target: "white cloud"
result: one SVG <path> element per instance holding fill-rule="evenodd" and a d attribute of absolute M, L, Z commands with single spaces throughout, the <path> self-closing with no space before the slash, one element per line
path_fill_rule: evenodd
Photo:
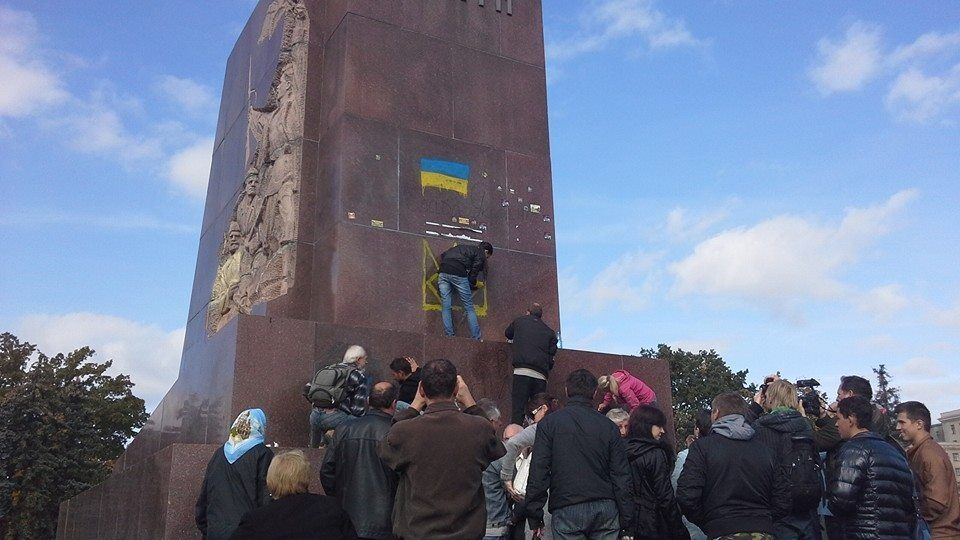
<path fill-rule="evenodd" d="M 855 346 L 860 352 L 872 354 L 880 352 L 888 352 L 894 350 L 899 350 L 903 348 L 903 344 L 891 335 L 873 335 L 857 340 Z"/>
<path fill-rule="evenodd" d="M 652 0 L 602 0 L 587 7 L 582 26 L 577 36 L 548 44 L 546 54 L 552 60 L 563 60 L 604 49 L 614 41 L 633 38 L 641 40 L 651 49 L 664 49 L 674 47 L 699 45 L 701 42 L 692 35 L 682 20 L 668 16 L 656 8 Z"/>
<path fill-rule="evenodd" d="M 838 271 L 857 260 L 864 250 L 889 230 L 891 218 L 918 195 L 915 190 L 905 190 L 894 195 L 884 203 L 875 207 L 847 209 L 840 223 L 832 226 L 820 224 L 795 216 L 778 216 L 750 227 L 743 227 L 725 231 L 698 244 L 690 256 L 670 267 L 676 279 L 674 291 L 682 295 L 695 294 L 740 299 L 779 311 L 790 311 L 806 300 L 837 300 L 848 294 L 848 287 L 837 278 Z"/>
<path fill-rule="evenodd" d="M 872 80 L 886 74 L 893 77 L 885 98 L 886 107 L 898 120 L 924 123 L 958 108 L 960 104 L 960 63 L 944 62 L 960 54 L 960 32 L 948 33 L 930 32 L 922 35 L 911 43 L 900 46 L 885 56 L 882 51 L 880 26 L 857 22 L 848 29 L 844 41 L 836 43 L 825 37 L 818 42 L 818 60 L 808 73 L 823 95 L 858 90 Z"/>
<path fill-rule="evenodd" d="M 665 229 L 668 235 L 676 240 L 687 240 L 701 236 L 709 230 L 729 217 L 730 211 L 726 208 L 722 208 L 708 212 L 696 214 L 682 207 L 676 207 L 668 213 Z"/>
<path fill-rule="evenodd" d="M 171 156 L 166 166 L 166 176 L 176 187 L 192 197 L 202 199 L 206 193 L 214 144 L 213 138 L 205 138 L 199 140 L 192 145 L 183 149 Z"/>
<path fill-rule="evenodd" d="M 127 165 L 160 159 L 163 154 L 163 143 L 158 137 L 137 135 L 128 129 L 117 111 L 106 104 L 98 103 L 82 104 L 78 101 L 74 108 L 76 112 L 61 118 L 48 120 L 47 124 L 60 132 L 72 149 L 82 153 L 114 158 L 121 163 Z"/>
<path fill-rule="evenodd" d="M 41 314 L 29 315 L 18 321 L 16 332 L 20 339 L 37 344 L 40 350 L 49 355 L 71 351 L 83 346 L 89 346 L 96 351 L 95 362 L 113 361 L 112 374 L 126 373 L 136 385 L 133 390 L 134 394 L 146 401 L 148 413 L 154 408 L 176 379 L 185 330 L 181 328 L 167 332 L 156 325 L 141 323 L 114 316 L 82 312 L 59 315 Z"/>
<path fill-rule="evenodd" d="M 177 106 L 192 114 L 206 115 L 212 113 L 216 113 L 218 102 L 211 88 L 190 79 L 168 75 L 161 78 L 157 85 L 158 91 Z"/>
<path fill-rule="evenodd" d="M 943 113 L 952 107 L 960 104 L 960 64 L 956 64 L 952 69 L 940 76 L 928 76 L 918 69 L 912 68 L 899 74 L 893 83 L 886 97 L 886 103 L 889 109 L 901 119 L 919 122 L 924 122 Z"/>
<path fill-rule="evenodd" d="M 656 275 L 655 268 L 663 255 L 638 252 L 626 254 L 610 264 L 598 273 L 587 286 L 581 287 L 579 280 L 574 276 L 564 276 L 560 281 L 561 294 L 569 301 L 569 307 L 576 311 L 584 311 L 595 314 L 610 308 L 618 308 L 625 312 L 635 312 L 647 308 L 655 290 Z"/>
<path fill-rule="evenodd" d="M 944 34 L 936 32 L 931 32 L 921 36 L 911 44 L 900 46 L 889 55 L 887 62 L 893 65 L 899 65 L 924 59 L 960 48 L 960 32 Z"/>
<path fill-rule="evenodd" d="M 24 117 L 67 99 L 69 95 L 63 88 L 63 84 L 56 72 L 42 60 L 43 56 L 38 46 L 38 38 L 39 34 L 35 20 L 30 13 L 16 10 L 0 5 L 0 88 L 0 117 Z"/>
<path fill-rule="evenodd" d="M 955 370 L 949 370 L 939 359 L 923 356 L 911 358 L 898 365 L 888 366 L 893 377 L 892 384 L 901 389 L 900 396 L 903 401 L 912 400 L 923 402 L 930 410 L 935 421 L 942 412 L 960 408 L 960 399 L 956 390 L 960 384 L 960 377 Z"/>
<path fill-rule="evenodd" d="M 862 294 L 856 301 L 859 309 L 864 312 L 871 314 L 879 320 L 884 321 L 888 320 L 894 315 L 909 305 L 909 299 L 903 294 L 901 285 L 895 284 L 891 284 L 872 289 Z"/>
<path fill-rule="evenodd" d="M 822 94 L 826 95 L 838 92 L 857 90 L 879 73 L 883 56 L 880 50 L 881 32 L 879 27 L 856 21 L 847 31 L 843 40 L 838 43 L 824 37 L 817 43 L 818 55 L 817 62 L 810 70 L 809 74 Z"/>
<path fill-rule="evenodd" d="M 952 306 L 947 308 L 931 308 L 929 312 L 930 319 L 935 323 L 941 326 L 960 330 L 960 300 Z"/>

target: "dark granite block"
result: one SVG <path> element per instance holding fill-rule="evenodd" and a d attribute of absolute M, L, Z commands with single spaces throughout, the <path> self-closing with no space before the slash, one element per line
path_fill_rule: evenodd
<path fill-rule="evenodd" d="M 338 219 L 359 224 L 397 230 L 400 212 L 399 199 L 398 159 L 399 145 L 397 129 L 381 123 L 350 116 L 343 116 L 341 138 L 337 144 L 340 149 L 341 170 L 338 180 L 340 187 L 340 204 L 344 211 Z"/>
<path fill-rule="evenodd" d="M 502 16 L 498 18 L 500 25 L 500 52 L 502 56 L 540 67 L 544 67 L 544 47 L 542 19 L 542 9 L 540 0 L 526 0 L 522 2 L 514 2 L 513 16 Z"/>
<path fill-rule="evenodd" d="M 367 372 L 375 382 L 392 380 L 389 364 L 394 358 L 410 356 L 421 361 L 427 358 L 422 335 L 406 332 L 399 332 L 375 328 L 365 328 L 353 326 L 331 325 L 317 325 L 317 337 L 314 356 L 314 371 L 325 365 L 342 361 L 343 356 L 350 345 L 362 345 L 368 356 Z"/>
<path fill-rule="evenodd" d="M 399 123 L 404 128 L 437 134 L 449 137 L 453 137 L 453 78 L 455 69 L 452 63 L 452 51 L 450 45 L 438 39 L 413 32 L 403 31 L 400 36 L 401 58 L 405 59 L 397 68 L 397 82 L 399 86 Z"/>
<path fill-rule="evenodd" d="M 348 13 L 337 32 L 346 32 L 347 42 L 345 61 L 345 77 L 343 81 L 343 89 L 345 97 L 345 111 L 367 118 L 393 124 L 397 124 L 397 116 L 401 102 L 399 95 L 398 71 L 404 60 L 401 56 L 400 38 L 401 32 L 399 27 L 349 14 Z"/>
<path fill-rule="evenodd" d="M 400 135 L 400 230 L 424 236 L 427 230 L 443 233 L 464 234 L 470 237 L 488 241 L 496 248 L 508 247 L 507 210 L 503 203 L 508 202 L 503 152 L 487 147 L 414 131 L 403 130 Z M 456 162 L 470 167 L 466 198 L 459 192 L 423 186 L 421 179 L 421 159 L 431 159 Z M 481 232 L 443 228 L 426 224 L 430 222 L 461 227 L 460 217 L 469 221 L 464 226 Z"/>
<path fill-rule="evenodd" d="M 551 174 L 549 159 L 508 152 L 506 156 L 506 169 L 508 196 L 510 202 L 508 224 L 511 240 L 511 249 L 552 257 L 556 257 L 556 252 Z"/>
<path fill-rule="evenodd" d="M 319 124 L 317 128 L 318 137 L 322 139 L 326 137 L 326 131 L 334 126 L 344 111 L 346 104 L 345 84 L 347 75 L 346 68 L 347 48 L 348 44 L 347 33 L 345 29 L 339 28 L 328 39 L 323 49 L 324 59 L 322 66 L 322 78 L 319 90 L 319 98 L 315 97 L 311 87 L 308 91 L 307 98 L 307 108 L 319 105 Z"/>
<path fill-rule="evenodd" d="M 325 0 L 323 3 L 325 8 L 322 13 L 320 21 L 322 31 L 325 35 L 330 36 L 341 28 L 348 14 L 393 25 L 398 25 L 400 21 L 402 0 Z M 311 16 L 313 17 L 316 11 L 311 4 Z"/>
<path fill-rule="evenodd" d="M 306 94 L 305 101 L 304 129 L 303 138 L 313 141 L 319 140 L 320 136 L 322 116 L 322 109 L 320 101 L 320 90 L 323 84 L 324 69 L 324 48 L 311 37 L 307 62 Z"/>
<path fill-rule="evenodd" d="M 402 23 L 404 28 L 430 35 L 463 46 L 495 53 L 499 52 L 500 32 L 500 18 L 508 16 L 504 13 L 497 13 L 493 7 L 494 0 L 481 8 L 476 0 L 466 2 L 443 0 L 420 0 L 403 2 L 403 14 Z"/>
<path fill-rule="evenodd" d="M 455 138 L 531 155 L 548 156 L 548 141 L 545 74 L 543 69 L 470 49 L 454 48 L 453 64 L 458 68 L 454 75 L 454 134 Z"/>
<path fill-rule="evenodd" d="M 235 371 L 231 416 L 235 416 L 247 408 L 262 408 L 267 414 L 267 441 L 285 446 L 306 446 L 308 441 L 306 429 L 310 406 L 301 394 L 305 382 L 311 378 L 314 364 L 314 352 L 316 324 L 307 321 L 249 316 L 241 316 L 239 322 L 240 328 Z"/>

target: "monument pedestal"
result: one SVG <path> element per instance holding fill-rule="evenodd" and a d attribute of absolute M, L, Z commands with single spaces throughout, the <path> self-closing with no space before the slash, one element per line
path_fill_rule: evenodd
<path fill-rule="evenodd" d="M 370 358 L 368 370 L 377 380 L 391 380 L 387 366 L 394 357 L 445 358 L 455 363 L 476 397 L 492 397 L 509 419 L 512 369 L 503 329 L 535 301 L 543 306 L 545 323 L 560 329 L 541 0 L 504 2 L 469 0 L 261 0 L 238 40 L 227 64 L 179 378 L 121 457 L 108 481 L 62 503 L 57 538 L 197 538 L 192 510 L 208 459 L 224 442 L 233 419 L 245 408 L 260 407 L 267 415 L 266 442 L 281 447 L 303 447 L 308 443 L 310 406 L 300 392 L 319 366 L 340 361 L 348 345 L 362 344 Z M 451 246 L 489 241 L 495 249 L 474 299 L 485 341 L 443 337 L 437 281 L 438 259 Z M 649 383 L 671 420 L 669 366 L 659 360 L 561 349 L 547 389 L 563 399 L 563 381 L 571 370 L 586 367 L 598 375 L 625 368 Z M 468 335 L 462 310 L 454 313 L 458 336 Z M 319 465 L 320 452 L 310 452 L 315 467 Z"/>

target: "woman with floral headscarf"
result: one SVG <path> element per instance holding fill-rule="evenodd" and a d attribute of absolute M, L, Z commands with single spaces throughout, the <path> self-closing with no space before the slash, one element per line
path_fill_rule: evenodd
<path fill-rule="evenodd" d="M 229 433 L 229 438 L 222 449 L 218 449 L 208 463 L 203 484 L 196 506 L 196 523 L 204 539 L 213 540 L 228 539 L 233 533 L 245 513 L 268 503 L 270 498 L 266 485 L 266 475 L 274 453 L 264 445 L 264 433 L 267 419 L 262 409 L 249 409 L 242 412 L 233 423 Z"/>

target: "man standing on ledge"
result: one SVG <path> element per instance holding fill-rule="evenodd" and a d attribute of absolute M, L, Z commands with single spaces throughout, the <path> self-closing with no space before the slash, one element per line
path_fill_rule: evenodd
<path fill-rule="evenodd" d="M 517 318 L 505 329 L 505 337 L 512 341 L 513 384 L 512 395 L 512 423 L 523 425 L 525 404 L 531 396 L 546 391 L 548 374 L 554 365 L 554 356 L 557 352 L 558 339 L 555 331 L 542 321 L 543 310 L 541 304 L 535 303 L 527 310 L 526 315 Z"/>
<path fill-rule="evenodd" d="M 464 244 L 455 246 L 444 252 L 440 258 L 438 287 L 441 299 L 441 312 L 445 335 L 450 336 L 455 336 L 452 313 L 452 294 L 455 289 L 465 310 L 472 339 L 481 340 L 481 334 L 479 324 L 473 303 L 472 293 L 477 287 L 477 279 L 480 272 L 486 273 L 486 262 L 493 252 L 493 246 L 487 242 L 482 242 L 477 246 Z"/>

